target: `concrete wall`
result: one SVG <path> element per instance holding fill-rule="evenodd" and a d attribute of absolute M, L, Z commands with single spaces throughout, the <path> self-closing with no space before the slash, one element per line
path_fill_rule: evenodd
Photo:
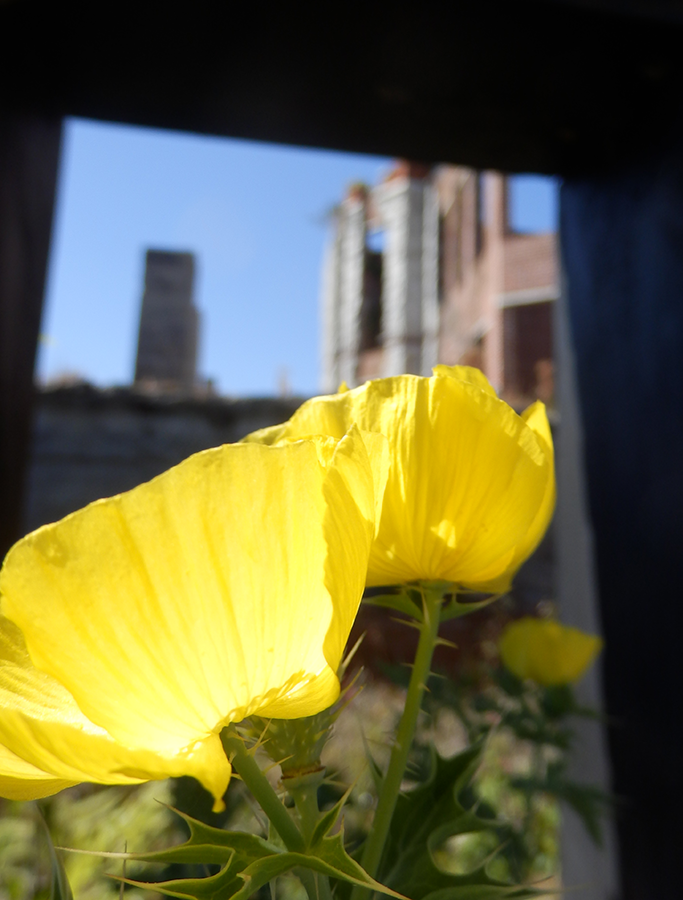
<path fill-rule="evenodd" d="M 39 395 L 34 425 L 23 526 L 26 532 L 58 519 L 96 499 L 120 493 L 156 476 L 195 452 L 225 443 L 236 441 L 251 431 L 286 420 L 301 403 L 301 398 L 275 398 L 228 400 L 220 398 L 196 399 L 168 396 L 153 397 L 128 389 L 99 390 L 87 385 L 45 390 Z"/>

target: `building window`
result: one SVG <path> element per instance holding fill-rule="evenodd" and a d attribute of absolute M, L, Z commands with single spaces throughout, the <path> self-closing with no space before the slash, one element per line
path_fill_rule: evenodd
<path fill-rule="evenodd" d="M 381 346 L 382 312 L 382 289 L 383 255 L 381 250 L 370 249 L 375 244 L 382 246 L 383 242 L 376 240 L 372 242 L 367 240 L 365 253 L 363 283 L 363 295 L 360 313 L 360 323 L 359 348 L 361 352 Z"/>
<path fill-rule="evenodd" d="M 551 402 L 553 393 L 552 374 L 553 345 L 552 338 L 552 302 L 541 302 L 504 308 L 503 325 L 504 359 L 504 393 L 509 402 L 521 401 L 526 402 L 531 399 L 541 399 L 546 403 Z"/>
<path fill-rule="evenodd" d="M 475 247 L 475 252 L 476 256 L 480 255 L 484 248 L 486 217 L 485 176 L 483 172 L 477 172 L 475 176 Z"/>
<path fill-rule="evenodd" d="M 442 304 L 445 296 L 446 279 L 445 276 L 445 253 L 444 249 L 445 243 L 445 230 L 446 228 L 444 216 L 440 213 L 438 219 L 438 226 L 437 239 L 438 243 L 437 252 L 437 264 L 438 268 L 437 275 L 437 299 L 439 304 Z"/>

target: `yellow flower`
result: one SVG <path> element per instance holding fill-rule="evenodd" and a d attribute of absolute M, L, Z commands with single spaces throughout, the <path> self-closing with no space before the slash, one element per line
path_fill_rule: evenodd
<path fill-rule="evenodd" d="M 371 463 L 362 435 L 354 428 L 339 441 L 321 437 L 276 448 L 253 445 L 230 445 L 199 453 L 150 482 L 127 493 L 95 503 L 24 538 L 10 550 L 0 576 L 0 796 L 25 799 L 44 796 L 77 782 L 128 783 L 193 774 L 213 795 L 218 809 L 231 772 L 218 735 L 225 725 L 253 714 L 286 718 L 313 715 L 333 703 L 340 692 L 336 673 L 361 597 L 375 522 L 376 491 Z M 376 436 L 367 438 L 377 458 Z"/>
<path fill-rule="evenodd" d="M 244 440 L 275 444 L 315 433 L 341 437 L 353 422 L 362 430 L 386 435 L 390 450 L 390 468 L 377 534 L 370 557 L 367 581 L 368 586 L 390 585 L 418 580 L 450 582 L 467 589 L 500 593 L 508 590 L 513 575 L 538 544 L 549 523 L 554 508 L 555 488 L 552 439 L 543 403 L 535 403 L 520 416 L 498 397 L 484 375 L 474 368 L 437 366 L 433 378 L 407 375 L 371 381 L 355 389 L 307 401 L 286 424 L 255 432 Z"/>
<path fill-rule="evenodd" d="M 508 625 L 504 631 L 499 644 L 500 655 L 505 666 L 520 679 L 530 679 L 543 686 L 558 686 L 577 681 L 590 666 L 602 648 L 602 640 L 597 636 L 588 634 L 574 628 L 565 626 L 555 620 L 524 617 Z"/>

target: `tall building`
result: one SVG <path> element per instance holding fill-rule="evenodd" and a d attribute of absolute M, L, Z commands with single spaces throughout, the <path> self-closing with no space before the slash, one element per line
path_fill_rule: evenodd
<path fill-rule="evenodd" d="M 193 253 L 148 250 L 146 254 L 145 284 L 141 310 L 135 376 L 135 384 L 139 387 L 149 387 L 161 390 L 192 392 L 196 385 L 196 371 L 199 316 L 193 300 L 195 261 Z"/>
<path fill-rule="evenodd" d="M 369 378 L 404 373 L 429 374 L 436 363 L 475 365 L 483 370 L 499 393 L 514 404 L 536 399 L 553 400 L 551 307 L 558 294 L 555 233 L 517 234 L 511 227 L 508 211 L 508 182 L 505 175 L 450 166 L 429 167 L 400 161 L 380 184 L 370 189 L 358 184 L 352 187 L 336 212 L 332 240 L 325 260 L 322 299 L 323 337 L 323 390 L 334 391 L 343 380 L 351 387 Z"/>

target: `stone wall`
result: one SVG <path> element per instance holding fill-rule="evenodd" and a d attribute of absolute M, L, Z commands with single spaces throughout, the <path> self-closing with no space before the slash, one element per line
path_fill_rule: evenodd
<path fill-rule="evenodd" d="M 24 515 L 24 528 L 28 531 L 58 519 L 96 499 L 120 493 L 154 477 L 193 453 L 213 446 L 236 441 L 251 431 L 286 420 L 303 400 L 294 398 L 261 398 L 237 400 L 218 398 L 197 399 L 180 396 L 152 396 L 127 388 L 100 390 L 86 384 L 45 390 L 37 400 Z"/>

